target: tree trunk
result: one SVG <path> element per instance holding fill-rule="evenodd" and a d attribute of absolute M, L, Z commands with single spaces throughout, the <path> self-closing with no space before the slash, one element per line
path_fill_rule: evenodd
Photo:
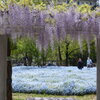
<path fill-rule="evenodd" d="M 32 57 L 28 57 L 28 66 L 31 66 L 32 64 Z"/>
<path fill-rule="evenodd" d="M 68 51 L 70 42 L 66 41 L 65 44 L 66 42 L 66 66 L 68 66 L 69 62 L 69 52 Z"/>
<path fill-rule="evenodd" d="M 27 66 L 27 53 L 25 53 L 25 56 L 23 58 L 24 66 Z"/>
<path fill-rule="evenodd" d="M 10 45 L 10 41 L 8 37 L 7 44 L 7 55 L 8 59 L 7 64 L 7 100 L 12 100 L 12 67 L 10 57 L 11 52 Z"/>
<path fill-rule="evenodd" d="M 45 57 L 44 48 L 42 48 L 42 66 L 46 65 L 45 64 Z"/>
<path fill-rule="evenodd" d="M 23 59 L 24 66 L 27 66 L 27 61 L 25 56 Z"/>
<path fill-rule="evenodd" d="M 68 45 L 66 43 L 66 66 L 68 66 L 69 58 L 68 49 Z"/>
<path fill-rule="evenodd" d="M 58 50 L 59 62 L 61 66 L 62 64 L 62 59 L 60 47 L 58 44 Z"/>

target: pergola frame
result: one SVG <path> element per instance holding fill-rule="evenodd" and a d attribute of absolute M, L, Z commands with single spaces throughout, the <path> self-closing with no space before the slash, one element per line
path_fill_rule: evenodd
<path fill-rule="evenodd" d="M 53 35 L 53 33 L 58 41 L 62 38 L 62 39 L 67 36 L 66 35 L 65 33 L 68 32 L 68 34 L 75 36 L 75 35 L 77 36 L 80 34 L 86 35 L 88 36 L 85 38 L 94 34 L 97 38 L 97 100 L 100 100 L 100 80 L 99 76 L 100 72 L 100 35 L 100 21 L 99 17 L 96 21 L 95 16 L 91 17 L 91 15 L 87 21 L 84 21 L 80 19 L 81 14 L 75 14 L 75 13 L 72 8 L 68 13 L 55 13 L 51 14 L 49 13 L 45 14 L 45 12 L 41 12 L 37 13 L 34 9 L 31 13 L 28 7 L 20 7 L 15 5 L 11 5 L 9 8 L 9 14 L 8 11 L 2 13 L 1 11 L 0 15 L 0 44 L 1 42 L 0 49 L 0 100 L 12 100 L 12 87 L 11 85 L 12 81 L 11 76 L 12 72 L 12 68 L 11 63 L 9 58 L 10 56 L 10 48 L 9 37 L 11 37 L 7 34 L 9 34 L 13 37 L 15 37 L 12 35 L 16 35 L 14 36 L 17 37 L 17 35 L 22 36 L 27 36 L 27 35 L 31 37 L 32 36 L 34 37 L 36 34 L 33 33 L 38 33 L 38 36 L 37 39 L 38 40 L 40 39 L 39 43 L 43 46 L 47 45 L 48 41 L 51 41 L 49 37 Z M 49 23 L 48 20 L 49 17 L 51 19 Z M 46 40 L 45 42 L 41 40 Z M 15 33 L 14 34 L 10 34 L 11 33 Z M 24 16 L 19 16 L 22 15 Z M 31 16 L 26 16 L 29 15 Z M 46 14 L 46 19 L 45 17 Z M 53 22 L 54 24 L 51 23 Z M 22 13 L 21 11 L 22 9 Z M 35 14 L 36 12 L 36 16 Z M 55 29 L 54 27 L 55 25 Z M 55 35 L 54 33 L 55 31 Z M 76 33 L 80 33 L 78 34 Z M 50 29 L 52 30 L 49 30 Z"/>

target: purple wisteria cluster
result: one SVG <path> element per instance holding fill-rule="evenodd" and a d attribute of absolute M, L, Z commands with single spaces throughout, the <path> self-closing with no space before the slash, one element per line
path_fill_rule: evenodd
<path fill-rule="evenodd" d="M 59 41 L 63 39 L 69 34 L 75 38 L 78 38 L 81 33 L 83 39 L 84 36 L 86 38 L 87 35 L 92 36 L 91 34 L 98 35 L 100 30 L 100 26 L 99 17 L 97 17 L 95 13 L 96 11 L 94 12 L 90 15 L 86 14 L 82 14 L 77 11 L 76 11 L 75 7 L 70 7 L 70 9 L 65 10 L 67 11 L 59 12 L 54 10 L 50 10 L 50 8 L 45 9 L 47 10 L 42 10 L 40 11 L 35 9 L 31 9 L 30 11 L 29 7 L 25 6 L 22 6 L 16 4 L 10 5 L 9 6 L 8 11 L 1 11 L 0 14 L 0 30 L 1 30 L 3 34 L 10 34 L 13 36 L 11 37 L 22 36 L 29 36 L 36 40 L 38 46 L 39 45 L 40 45 L 45 48 L 49 43 L 53 44 L 54 39 L 55 40 Z M 79 35 L 76 35 L 77 34 Z"/>

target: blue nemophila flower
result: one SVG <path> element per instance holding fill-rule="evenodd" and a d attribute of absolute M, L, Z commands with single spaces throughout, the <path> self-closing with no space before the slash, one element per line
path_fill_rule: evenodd
<path fill-rule="evenodd" d="M 75 67 L 59 67 L 51 66 L 53 67 L 40 68 L 36 66 L 32 67 L 18 66 L 20 67 L 13 67 L 12 82 L 12 87 L 14 92 L 30 92 L 39 93 L 56 94 L 60 94 L 64 95 L 69 94 L 81 94 L 79 95 L 90 93 L 95 93 L 96 91 L 96 68 L 89 68 L 91 69 L 84 68 L 81 70 L 80 70 Z"/>

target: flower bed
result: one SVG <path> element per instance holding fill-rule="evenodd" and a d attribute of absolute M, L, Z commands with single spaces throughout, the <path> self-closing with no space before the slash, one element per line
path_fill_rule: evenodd
<path fill-rule="evenodd" d="M 56 94 L 65 95 L 81 95 L 91 93 L 96 93 L 96 68 L 86 68 L 86 67 L 81 70 L 80 70 L 76 67 L 62 67 L 64 66 L 58 67 L 54 66 L 46 67 L 42 68 L 34 66 L 33 67 L 27 66 L 18 66 L 14 67 L 13 66 L 12 83 L 13 92 L 26 92 L 31 93 L 29 92 L 38 93 Z"/>

